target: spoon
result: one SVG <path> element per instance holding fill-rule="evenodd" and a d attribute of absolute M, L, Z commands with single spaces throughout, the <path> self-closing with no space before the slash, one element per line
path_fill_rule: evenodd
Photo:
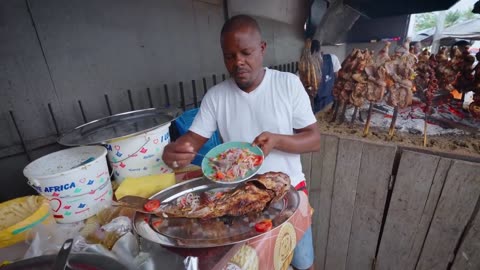
<path fill-rule="evenodd" d="M 54 265 L 53 266 L 53 270 L 65 270 L 70 252 L 73 245 L 73 239 L 69 239 L 65 241 L 55 259 Z"/>
<path fill-rule="evenodd" d="M 229 162 L 225 160 L 216 160 L 210 157 L 208 157 L 204 155 L 197 152 L 192 152 L 192 153 L 203 157 L 204 158 L 208 159 L 211 163 L 215 164 L 215 166 L 222 168 L 226 168 L 230 166 L 231 166 L 231 162 Z"/>
<path fill-rule="evenodd" d="M 112 205 L 115 206 L 125 207 L 130 208 L 136 211 L 137 212 L 148 214 L 155 214 L 161 212 L 161 208 L 160 205 L 166 203 L 161 203 L 160 201 L 153 199 L 149 199 L 137 196 L 127 195 L 116 201 L 112 201 Z M 150 210 L 145 209 L 145 205 L 151 201 L 158 201 L 158 207 L 155 209 L 148 211 Z"/>

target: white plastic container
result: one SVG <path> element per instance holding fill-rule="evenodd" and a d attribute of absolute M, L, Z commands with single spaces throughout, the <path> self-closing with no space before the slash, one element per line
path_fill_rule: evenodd
<path fill-rule="evenodd" d="M 169 128 L 171 123 L 168 123 L 150 131 L 139 134 L 128 138 L 110 141 L 106 146 L 108 153 L 108 160 L 114 172 L 113 174 L 116 181 L 120 184 L 125 178 L 132 177 L 140 177 L 173 172 L 162 160 L 162 156 L 164 148 L 170 141 Z"/>
<path fill-rule="evenodd" d="M 58 151 L 42 157 L 32 162 L 26 166 L 23 172 L 28 179 L 28 183 L 40 194 L 46 197 L 50 200 L 50 206 L 57 222 L 62 223 L 76 222 L 87 218 L 97 213 L 103 206 L 111 203 L 112 195 L 110 177 L 106 158 L 107 152 L 105 148 L 100 146 L 82 146 Z M 103 195 L 99 198 L 100 193 Z"/>
<path fill-rule="evenodd" d="M 109 179 L 96 190 L 92 190 L 88 193 L 76 196 L 64 197 L 56 197 L 44 196 L 49 200 L 52 213 L 57 223 L 70 223 L 80 221 L 88 218 L 96 214 L 101 210 L 110 206 L 112 202 L 112 187 Z"/>

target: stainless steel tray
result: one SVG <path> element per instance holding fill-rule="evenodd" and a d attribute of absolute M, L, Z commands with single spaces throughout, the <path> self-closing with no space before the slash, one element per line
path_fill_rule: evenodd
<path fill-rule="evenodd" d="M 280 226 L 294 214 L 298 207 L 300 199 L 296 190 L 292 186 L 289 191 L 281 201 L 270 204 L 262 213 L 237 217 L 225 217 L 205 220 L 181 218 L 165 218 L 147 214 L 137 213 L 134 218 L 134 230 L 140 236 L 146 239 L 160 244 L 165 246 L 181 248 L 196 248 L 215 247 L 229 245 L 242 242 L 256 238 L 264 234 L 256 231 L 253 224 L 266 218 L 272 219 L 273 229 Z M 171 202 L 179 197 L 192 192 L 195 193 L 225 191 L 232 188 L 223 185 L 214 183 L 204 178 L 200 178 L 178 184 L 160 192 L 151 197 L 151 199 L 157 199 L 163 202 Z"/>
<path fill-rule="evenodd" d="M 108 141 L 115 139 L 125 138 L 149 131 L 173 121 L 182 112 L 177 109 L 162 109 L 150 108 L 145 109 L 121 113 L 92 121 L 77 127 L 61 135 L 58 139 L 58 143 L 63 145 L 70 146 L 91 145 L 104 144 Z"/>

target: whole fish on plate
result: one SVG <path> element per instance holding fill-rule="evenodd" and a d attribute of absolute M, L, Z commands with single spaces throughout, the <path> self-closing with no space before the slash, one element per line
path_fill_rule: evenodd
<path fill-rule="evenodd" d="M 290 188 L 290 179 L 288 175 L 278 172 L 271 172 L 259 175 L 236 188 L 225 192 L 217 192 L 213 194 L 204 193 L 198 194 L 190 193 L 178 198 L 175 203 L 162 204 L 159 212 L 164 216 L 169 217 L 199 218 L 206 219 L 227 216 L 239 216 L 252 213 L 257 213 L 262 211 L 272 202 L 278 201 L 283 198 Z"/>

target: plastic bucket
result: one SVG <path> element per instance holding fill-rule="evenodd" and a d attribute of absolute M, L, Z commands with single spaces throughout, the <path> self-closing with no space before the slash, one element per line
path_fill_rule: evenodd
<path fill-rule="evenodd" d="M 170 173 L 173 171 L 162 161 L 162 156 L 164 148 L 170 141 L 170 136 L 169 132 L 170 122 L 150 131 L 139 134 L 128 138 L 110 141 L 105 147 L 108 151 L 108 160 L 114 172 L 113 173 L 115 179 L 119 184 L 125 179 L 130 177 L 134 178 L 166 173 Z"/>
<path fill-rule="evenodd" d="M 112 187 L 109 180 L 97 189 L 81 195 L 65 197 L 53 197 L 45 196 L 49 201 L 51 210 L 55 219 L 59 223 L 68 223 L 80 221 L 88 218 L 96 214 L 101 210 L 110 206 L 112 202 Z"/>
<path fill-rule="evenodd" d="M 28 179 L 28 184 L 32 186 L 38 193 L 49 199 L 51 208 L 57 222 L 64 223 L 80 221 L 95 214 L 100 210 L 99 205 L 103 205 L 110 204 L 112 196 L 110 178 L 107 162 L 105 158 L 107 150 L 100 146 L 82 146 L 58 151 L 42 157 L 32 162 L 25 167 L 23 173 Z M 71 205 L 66 203 L 67 198 L 71 202 L 75 201 L 79 205 Z M 98 192 L 106 193 L 102 198 L 98 198 Z"/>

